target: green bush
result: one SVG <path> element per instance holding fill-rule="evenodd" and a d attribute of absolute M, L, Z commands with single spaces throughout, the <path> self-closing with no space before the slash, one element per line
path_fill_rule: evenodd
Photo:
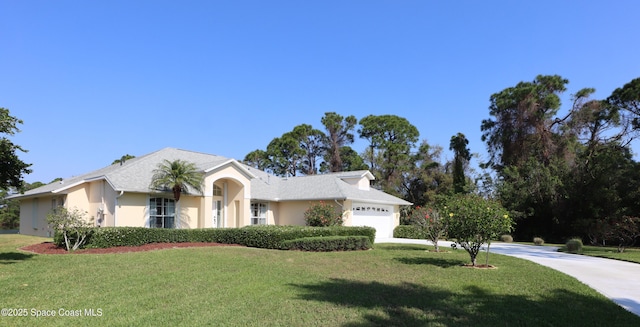
<path fill-rule="evenodd" d="M 503 234 L 505 235 L 501 235 L 500 240 L 503 242 L 509 243 L 513 242 L 513 238 L 512 236 L 508 234 Z"/>
<path fill-rule="evenodd" d="M 399 225 L 394 229 L 393 233 L 393 237 L 396 238 L 419 239 L 427 239 L 427 232 L 425 227 L 416 225 Z"/>
<path fill-rule="evenodd" d="M 544 245 L 544 240 L 542 238 L 538 237 L 534 237 L 533 242 L 534 244 L 539 246 Z"/>
<path fill-rule="evenodd" d="M 304 213 L 304 218 L 307 226 L 327 227 L 328 226 L 342 226 L 343 220 L 342 213 L 339 213 L 333 205 L 320 201 L 319 204 L 312 204 Z"/>
<path fill-rule="evenodd" d="M 582 252 L 583 244 L 582 240 L 579 238 L 573 238 L 569 240 L 565 243 L 566 249 L 567 252 L 576 254 Z"/>
<path fill-rule="evenodd" d="M 364 250 L 372 248 L 368 236 L 331 236 L 329 237 L 310 237 L 284 241 L 283 245 L 286 249 L 293 250 L 324 252 L 335 251 L 343 251 Z"/>
<path fill-rule="evenodd" d="M 342 226 L 322 227 L 290 226 L 251 226 L 240 228 L 177 229 L 169 229 L 134 227 L 113 227 L 93 228 L 86 242 L 86 248 L 104 248 L 122 246 L 138 246 L 151 243 L 209 242 L 228 244 L 237 244 L 252 247 L 275 249 L 285 249 L 283 242 L 289 240 L 310 237 L 343 236 L 366 236 L 372 245 L 375 239 L 375 229 L 370 227 L 346 227 Z M 60 239 L 57 235 L 54 240 Z"/>

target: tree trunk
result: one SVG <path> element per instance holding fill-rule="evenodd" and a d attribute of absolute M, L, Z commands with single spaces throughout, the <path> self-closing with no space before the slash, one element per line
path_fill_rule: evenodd
<path fill-rule="evenodd" d="M 486 266 L 488 269 L 489 265 L 488 263 L 489 261 L 489 251 L 490 245 L 491 243 L 489 242 L 487 246 L 486 255 Z"/>

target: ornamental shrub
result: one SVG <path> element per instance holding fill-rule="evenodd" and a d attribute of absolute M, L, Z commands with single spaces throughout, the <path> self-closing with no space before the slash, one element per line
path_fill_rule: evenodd
<path fill-rule="evenodd" d="M 284 241 L 283 244 L 284 248 L 291 250 L 312 251 L 320 252 L 364 250 L 372 248 L 368 237 L 364 236 L 332 236 L 328 237 L 310 237 Z"/>
<path fill-rule="evenodd" d="M 446 230 L 447 224 L 441 215 L 439 210 L 433 208 L 416 206 L 412 211 L 410 221 L 414 224 L 421 227 L 426 239 L 432 243 L 435 247 L 435 251 L 439 252 L 438 240 L 446 235 Z"/>
<path fill-rule="evenodd" d="M 569 240 L 565 243 L 566 249 L 567 252 L 577 254 L 582 252 L 583 243 L 581 239 L 579 238 L 573 238 Z"/>
<path fill-rule="evenodd" d="M 538 245 L 539 246 L 544 245 L 544 239 L 543 239 L 540 237 L 534 237 L 533 241 L 534 245 Z"/>
<path fill-rule="evenodd" d="M 500 239 L 502 242 L 509 243 L 513 242 L 513 237 L 511 235 L 507 234 L 502 234 L 504 235 L 501 235 Z"/>
<path fill-rule="evenodd" d="M 375 239 L 375 229 L 371 227 L 349 227 L 343 226 L 321 227 L 291 226 L 249 226 L 241 228 L 176 229 L 170 229 L 135 227 L 112 227 L 92 228 L 85 247 L 90 248 L 104 248 L 120 246 L 138 246 L 151 243 L 207 242 L 230 244 L 237 244 L 252 247 L 275 249 L 287 249 L 282 245 L 284 241 L 308 237 L 351 236 L 365 236 L 372 245 Z M 59 235 L 56 239 L 62 239 Z"/>
<path fill-rule="evenodd" d="M 327 227 L 328 226 L 342 226 L 343 220 L 342 213 L 339 213 L 333 205 L 325 203 L 324 201 L 321 201 L 317 204 L 311 204 L 309 208 L 305 211 L 304 216 L 305 221 L 307 226 Z"/>
<path fill-rule="evenodd" d="M 457 194 L 447 199 L 443 208 L 443 212 L 447 229 L 448 235 L 457 239 L 457 242 L 469 253 L 472 265 L 476 266 L 476 257 L 482 245 L 487 243 L 487 263 L 490 244 L 492 240 L 496 239 L 503 233 L 511 231 L 513 222 L 506 209 L 497 201 L 486 199 L 478 195 L 472 194 Z"/>
<path fill-rule="evenodd" d="M 61 247 L 64 246 L 67 251 L 73 251 L 82 247 L 90 236 L 92 229 L 92 219 L 86 219 L 87 212 L 75 208 L 71 210 L 63 207 L 58 207 L 51 211 L 47 216 L 47 221 L 51 227 L 55 230 L 54 239 L 57 245 Z"/>
<path fill-rule="evenodd" d="M 427 239 L 427 235 L 425 230 L 422 226 L 412 225 L 399 225 L 394 228 L 393 235 L 394 238 L 421 239 Z"/>

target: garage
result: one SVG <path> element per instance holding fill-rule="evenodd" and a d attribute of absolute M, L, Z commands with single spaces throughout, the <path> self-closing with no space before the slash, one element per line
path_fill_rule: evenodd
<path fill-rule="evenodd" d="M 352 226 L 368 226 L 376 229 L 376 238 L 393 238 L 393 230 L 395 226 L 394 221 L 393 207 L 384 205 L 365 203 L 354 203 L 352 209 L 353 214 L 352 219 Z"/>

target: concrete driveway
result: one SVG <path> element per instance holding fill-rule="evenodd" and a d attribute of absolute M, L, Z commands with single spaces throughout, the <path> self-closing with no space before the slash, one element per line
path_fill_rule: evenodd
<path fill-rule="evenodd" d="M 640 316 L 640 264 L 608 259 L 557 252 L 557 248 L 545 246 L 522 245 L 518 244 L 497 242 L 491 244 L 490 252 L 525 259 L 559 271 L 575 278 L 609 298 L 622 307 L 635 314 Z M 425 240 L 418 240 L 391 238 L 389 239 L 376 239 L 375 243 L 402 243 L 432 245 Z M 449 248 L 452 242 L 440 241 L 438 245 Z"/>

